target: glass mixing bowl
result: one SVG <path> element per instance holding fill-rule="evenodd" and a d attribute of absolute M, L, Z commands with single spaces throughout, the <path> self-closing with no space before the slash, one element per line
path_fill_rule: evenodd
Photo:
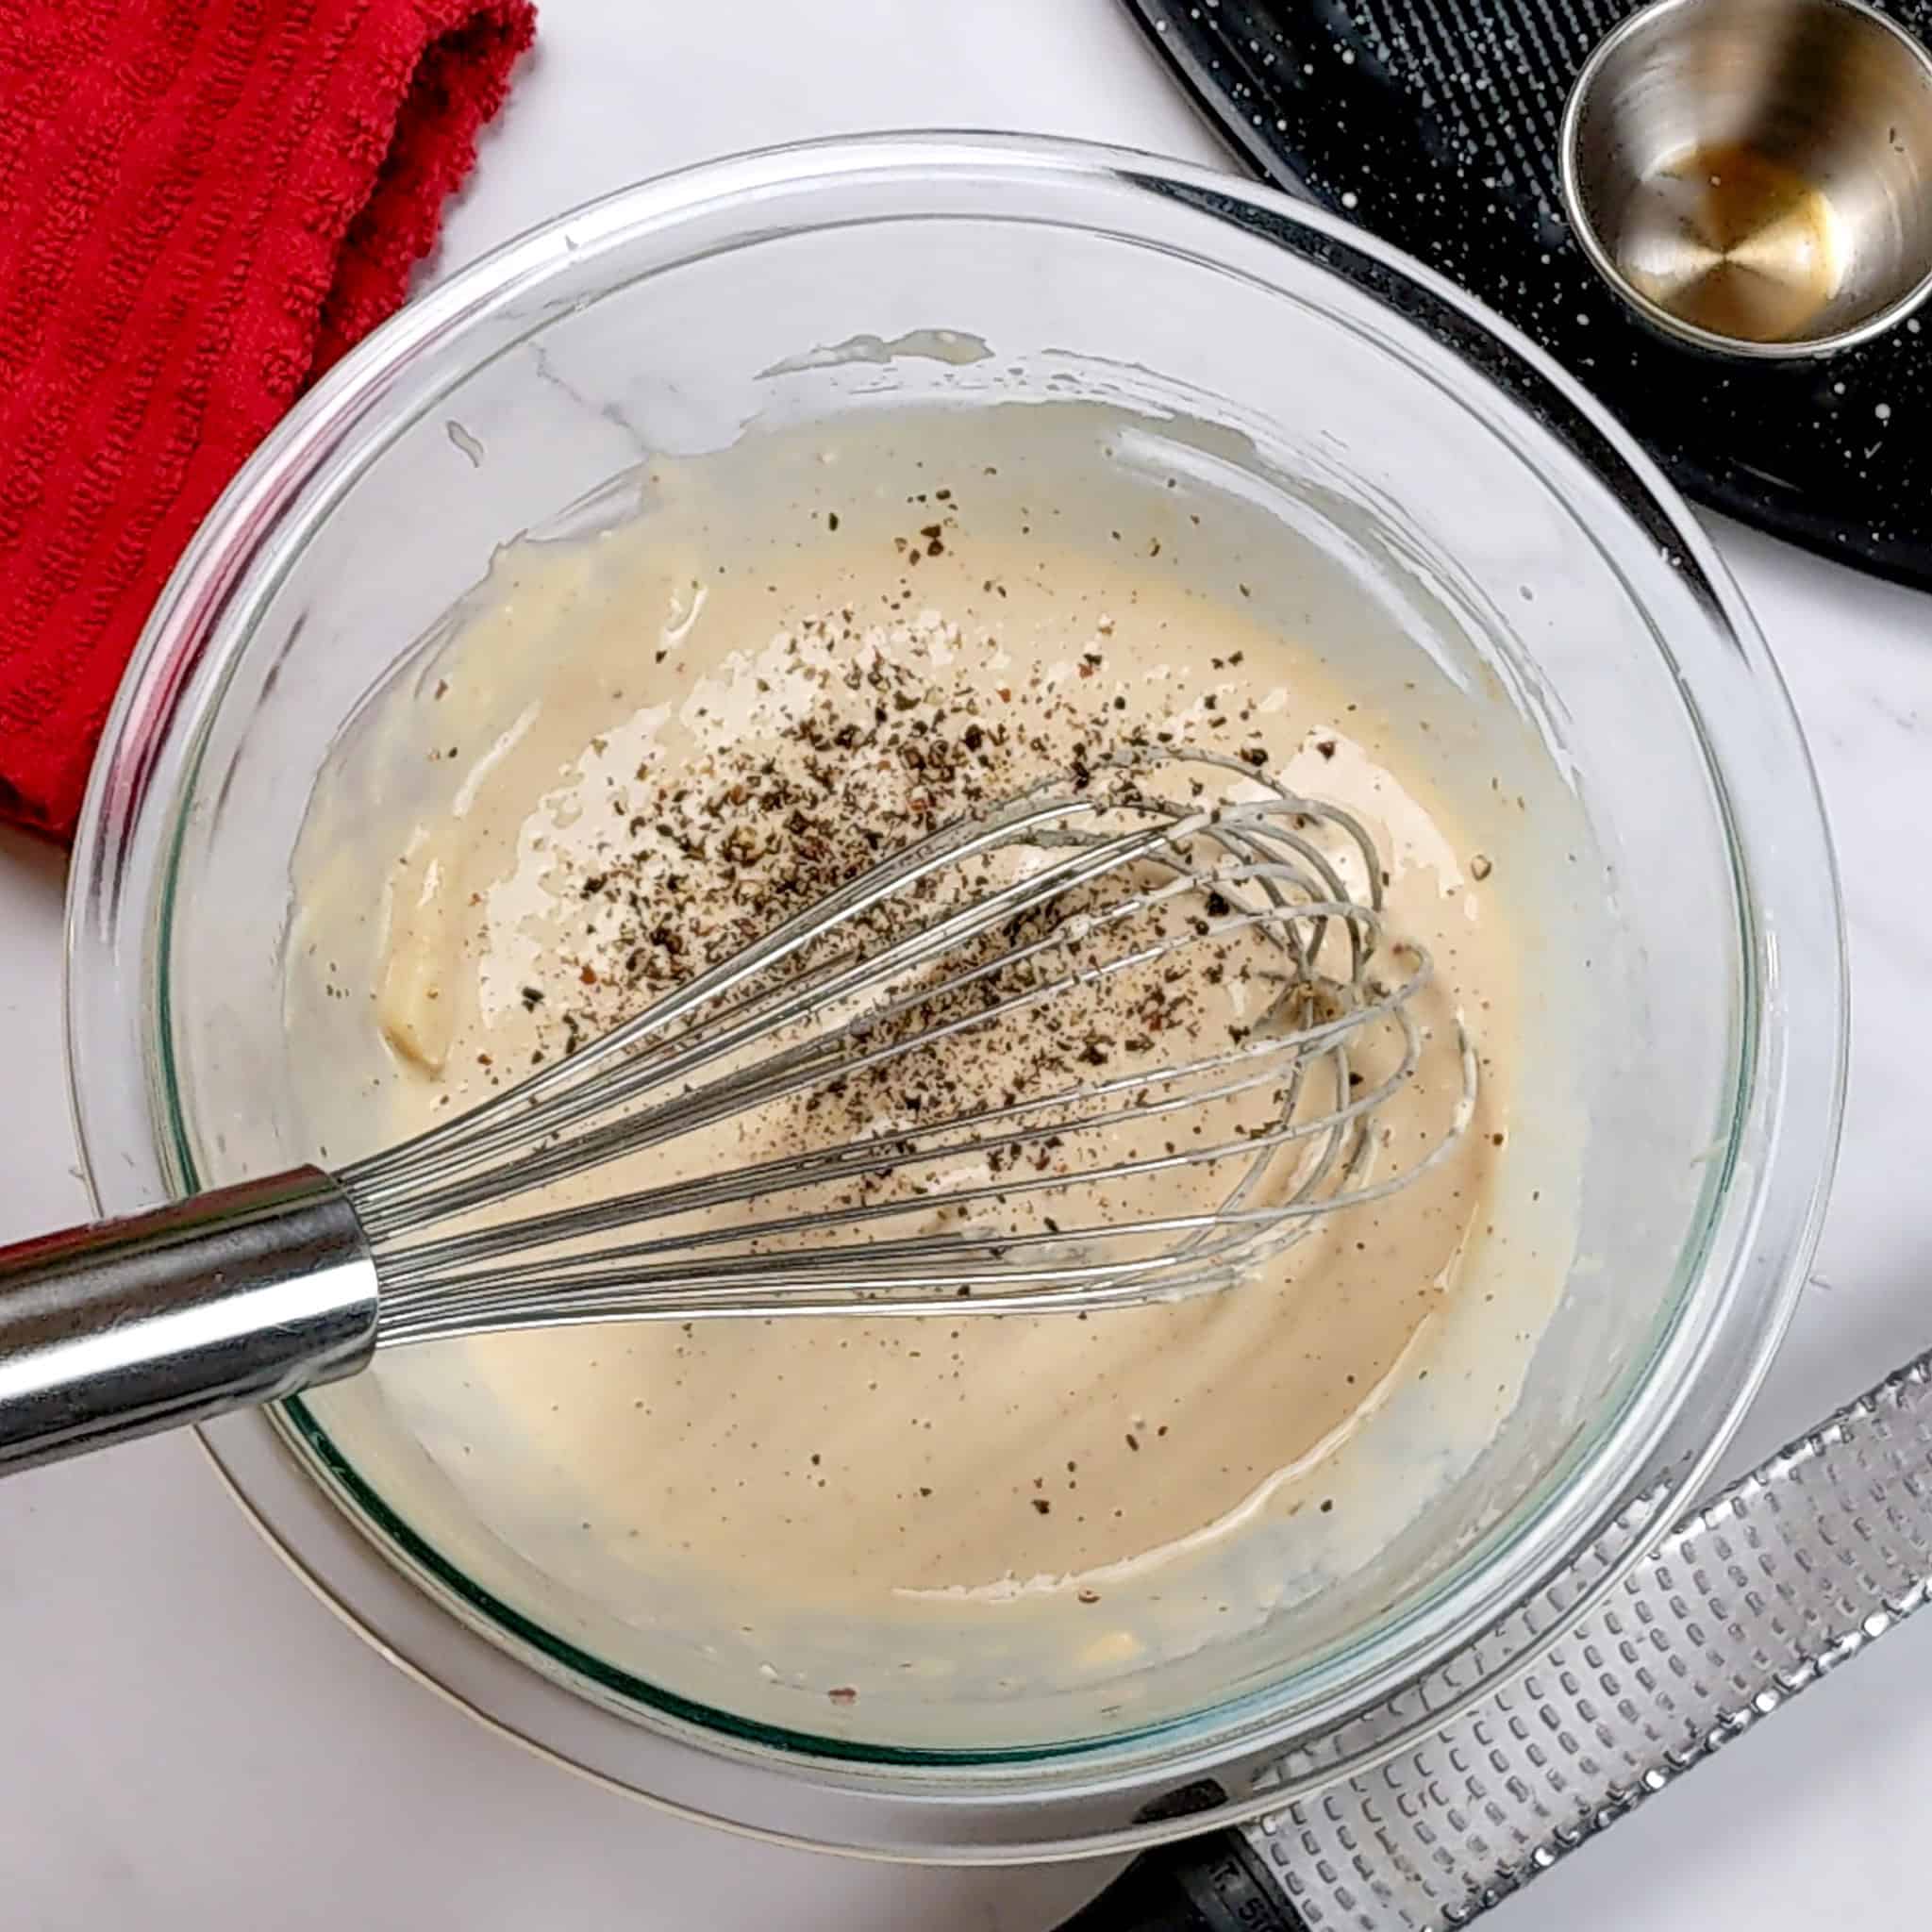
<path fill-rule="evenodd" d="M 1426 1522 L 1267 1641 L 1208 1649 L 1174 1664 L 1126 1728 L 1080 1705 L 948 1711 L 928 1702 L 916 1734 L 886 1709 L 835 1730 L 779 1729 L 655 1674 L 620 1621 L 524 1574 L 481 1524 L 408 1520 L 375 1465 L 344 1450 L 316 1402 L 224 1421 L 206 1434 L 232 1485 L 294 1565 L 388 1652 L 503 1729 L 625 1788 L 740 1826 L 904 1857 L 1029 1857 L 1119 1846 L 1191 1827 L 1149 1803 L 1182 1783 L 1232 1815 L 1367 1761 L 1522 1659 L 1552 1619 L 1612 1582 L 1650 1523 L 1705 1474 L 1764 1367 L 1804 1274 L 1839 1128 L 1844 980 L 1833 862 L 1802 742 L 1772 663 L 1708 541 L 1625 435 L 1528 344 L 1439 278 L 1327 216 L 1221 175 L 1127 154 L 993 137 L 899 136 L 758 154 L 640 186 L 552 223 L 435 290 L 334 372 L 265 444 L 208 519 L 155 612 L 115 709 L 79 836 L 71 903 L 69 1037 L 78 1129 L 98 1205 L 109 1213 L 308 1157 L 287 1103 L 281 973 L 291 854 L 316 772 L 356 704 L 483 574 L 496 546 L 600 495 L 646 451 L 701 452 L 769 425 L 881 406 L 1085 397 L 1132 412 L 1157 444 L 1167 423 L 1211 425 L 1221 476 L 1280 526 L 1281 555 L 1257 572 L 1262 604 L 1321 579 L 1329 607 L 1407 636 L 1477 735 L 1484 706 L 1535 738 L 1589 830 L 1588 850 L 1545 898 L 1586 977 L 1545 1003 L 1579 1043 L 1578 1255 L 1514 1411 Z M 1484 1638 L 1525 1603 L 1544 1612 Z"/>

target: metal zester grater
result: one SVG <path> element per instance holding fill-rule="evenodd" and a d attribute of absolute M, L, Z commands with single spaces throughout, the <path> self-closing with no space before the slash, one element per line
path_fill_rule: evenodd
<path fill-rule="evenodd" d="M 1904 581 L 1932 588 L 1932 319 L 1907 321 L 1873 341 L 1815 361 L 1748 364 L 1672 341 L 1642 325 L 1600 283 L 1567 231 L 1557 186 L 1557 133 L 1567 92 L 1591 49 L 1635 0 L 1126 0 L 1130 8 L 1213 120 L 1261 173 L 1350 218 L 1461 284 L 1547 349 L 1629 425 L 1683 490 L 1702 502 L 1838 559 Z M 1923 40 L 1932 40 L 1932 0 L 1877 0 L 1883 10 Z"/>
<path fill-rule="evenodd" d="M 1488 1694 L 1385 1762 L 1255 1822 L 1148 1853 L 1061 1932 L 1455 1932 L 1922 1607 L 1932 1588 L 1932 1354 L 1919 1358 L 1681 1523 L 1602 1605 L 1570 1628 L 1509 1688 Z M 1561 1584 L 1513 1616 L 1492 1641 L 1520 1645 L 1560 1616 Z M 1357 1722 L 1407 1733 L 1431 1693 L 1426 1684 Z M 1452 1661 L 1439 1675 L 1450 1684 L 1471 1667 Z"/>

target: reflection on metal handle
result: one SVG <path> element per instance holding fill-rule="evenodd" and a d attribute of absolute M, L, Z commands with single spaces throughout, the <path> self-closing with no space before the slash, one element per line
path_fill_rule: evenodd
<path fill-rule="evenodd" d="M 1932 1355 L 1907 1367 L 1740 1482 L 1674 1530 L 1655 1555 L 1508 1690 L 1488 1696 L 1395 1759 L 1241 1829 L 1308 1932 L 1442 1932 L 1461 1926 L 1921 1607 L 1932 1583 Z"/>
<path fill-rule="evenodd" d="M 359 1370 L 374 1352 L 377 1276 L 357 1215 L 337 1182 L 318 1169 L 305 1169 L 208 1194 L 133 1219 L 59 1234 L 0 1250 L 0 1474 L 275 1398 Z"/>

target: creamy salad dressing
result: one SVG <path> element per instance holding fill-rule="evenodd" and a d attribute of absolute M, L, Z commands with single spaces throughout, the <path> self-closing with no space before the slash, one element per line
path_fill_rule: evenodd
<path fill-rule="evenodd" d="M 1422 1077 L 1384 1114 L 1392 1165 L 1441 1134 L 1457 1099 L 1457 1016 L 1477 1039 L 1483 1079 L 1475 1118 L 1452 1157 L 1403 1194 L 1331 1220 L 1240 1293 L 1089 1318 L 659 1324 L 491 1337 L 385 1356 L 366 1391 L 328 1391 L 316 1405 L 351 1454 L 378 1399 L 525 1574 L 696 1652 L 707 1687 L 737 1679 L 851 1706 L 897 1671 L 1031 1685 L 1108 1675 L 1263 1624 L 1412 1523 L 1431 1487 L 1473 1456 L 1511 1399 L 1567 1260 L 1559 1213 L 1530 1212 L 1509 1145 L 1523 1041 L 1523 943 L 1498 819 L 1473 825 L 1435 779 L 1425 708 L 1403 709 L 1255 614 L 1243 581 L 1214 587 L 1198 492 L 1043 503 L 1024 434 L 1030 411 L 751 440 L 746 450 L 650 469 L 639 514 L 571 541 L 512 545 L 441 640 L 366 706 L 318 791 L 301 850 L 288 957 L 291 1032 L 308 1045 L 304 1091 L 315 1137 L 337 1160 L 403 1137 L 618 1020 L 809 884 L 813 865 L 855 869 L 868 831 L 895 843 L 963 807 L 1134 739 L 1254 756 L 1297 789 L 1357 811 L 1386 859 L 1389 923 L 1436 957 Z M 675 1148 L 665 1178 L 774 1151 L 732 1142 Z M 1387 1416 L 1409 1414 L 1392 1455 Z"/>

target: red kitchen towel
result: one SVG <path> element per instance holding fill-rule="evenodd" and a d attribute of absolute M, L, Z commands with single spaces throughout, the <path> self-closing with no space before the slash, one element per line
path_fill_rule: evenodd
<path fill-rule="evenodd" d="M 105 714 L 147 613 L 193 529 L 245 458 L 308 382 L 401 303 L 412 264 L 433 244 L 443 202 L 473 163 L 476 132 L 502 103 L 511 67 L 535 29 L 531 0 L 0 0 L 0 814 L 58 837 L 71 833 Z"/>

